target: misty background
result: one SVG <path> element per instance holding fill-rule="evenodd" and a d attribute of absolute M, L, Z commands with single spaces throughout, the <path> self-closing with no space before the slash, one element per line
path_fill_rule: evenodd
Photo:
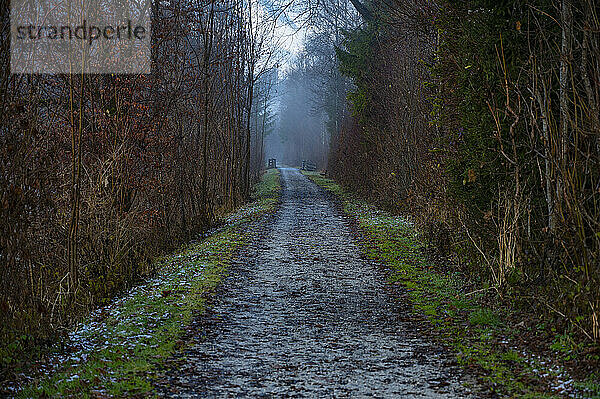
<path fill-rule="evenodd" d="M 328 0 L 313 4 L 309 1 L 295 4 L 299 7 L 281 16 L 278 28 L 277 41 L 273 46 L 279 49 L 280 60 L 259 79 L 255 101 L 254 134 L 256 145 L 262 147 L 262 151 L 258 150 L 259 159 L 254 160 L 263 167 L 269 158 L 276 158 L 278 165 L 298 166 L 305 160 L 315 163 L 318 169 L 326 169 L 328 155 L 333 138 L 347 114 L 346 97 L 353 84 L 340 73 L 336 51 L 343 43 L 346 32 L 361 23 L 358 15 L 348 0 Z"/>

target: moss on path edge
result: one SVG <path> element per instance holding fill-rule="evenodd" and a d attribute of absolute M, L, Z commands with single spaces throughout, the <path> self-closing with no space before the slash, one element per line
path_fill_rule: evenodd
<path fill-rule="evenodd" d="M 135 287 L 122 297 L 109 305 L 94 312 L 69 335 L 68 350 L 56 351 L 39 366 L 38 375 L 15 395 L 19 397 L 100 397 L 153 396 L 153 383 L 161 364 L 172 354 L 186 345 L 181 339 L 187 325 L 206 310 L 207 299 L 226 275 L 230 260 L 245 243 L 248 233 L 248 224 L 261 218 L 265 213 L 274 211 L 279 200 L 280 187 L 278 170 L 272 169 L 265 173 L 260 183 L 255 186 L 251 202 L 230 215 L 214 233 L 205 239 L 184 246 L 176 252 L 158 259 L 158 272 L 155 277 Z"/>
<path fill-rule="evenodd" d="M 519 333 L 519 329 L 502 322 L 508 318 L 510 309 L 486 307 L 485 302 L 480 300 L 484 292 L 465 292 L 463 279 L 459 273 L 438 270 L 428 261 L 424 251 L 424 245 L 411 222 L 406 218 L 385 212 L 357 198 L 334 181 L 314 172 L 302 172 L 312 181 L 336 197 L 344 210 L 357 224 L 360 232 L 362 249 L 369 258 L 382 262 L 390 268 L 389 283 L 401 286 L 406 293 L 415 313 L 426 319 L 435 338 L 451 350 L 462 367 L 475 373 L 491 396 L 537 398 L 567 397 L 600 398 L 600 389 L 597 376 L 589 376 L 587 380 L 575 381 L 555 362 L 532 355 L 512 344 L 513 340 Z"/>

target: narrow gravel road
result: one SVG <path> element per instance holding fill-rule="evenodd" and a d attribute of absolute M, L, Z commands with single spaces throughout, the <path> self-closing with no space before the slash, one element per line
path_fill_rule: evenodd
<path fill-rule="evenodd" d="M 282 203 L 277 212 L 256 226 L 255 237 L 233 266 L 208 320 L 192 328 L 190 335 L 195 341 L 172 365 L 160 387 L 161 394 L 177 397 L 304 397 L 317 398 L 336 397 L 470 398 L 475 396 L 460 384 L 460 373 L 438 347 L 419 337 L 418 324 L 410 320 L 407 305 L 388 295 L 383 271 L 362 257 L 347 222 L 327 194 L 294 169 L 281 169 L 283 187 Z"/>

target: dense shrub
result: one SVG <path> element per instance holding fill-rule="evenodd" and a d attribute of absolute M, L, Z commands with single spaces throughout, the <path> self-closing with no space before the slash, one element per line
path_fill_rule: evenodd
<path fill-rule="evenodd" d="M 0 73 L 0 328 L 0 361 L 2 375 L 20 349 L 52 337 L 87 311 L 152 271 L 152 258 L 209 227 L 216 219 L 249 197 L 250 182 L 250 151 L 262 151 L 251 127 L 252 110 L 255 62 L 258 52 L 250 42 L 258 38 L 245 35 L 249 10 L 239 3 L 228 2 L 227 13 L 218 11 L 214 2 L 161 4 L 167 17 L 153 21 L 152 73 L 148 75 L 11 75 L 8 66 L 8 3 L 1 2 L 2 66 Z M 255 168 L 259 168 L 262 156 L 255 155 Z"/>
<path fill-rule="evenodd" d="M 600 290 L 600 176 L 599 113 L 600 53 L 598 7 L 593 1 L 493 1 L 474 0 L 462 2 L 370 2 L 375 15 L 362 27 L 349 33 L 344 47 L 338 51 L 342 71 L 353 79 L 357 89 L 349 96 L 354 118 L 345 124 L 333 149 L 330 168 L 340 181 L 392 209 L 411 211 L 430 240 L 446 251 L 451 250 L 466 270 L 492 284 L 501 295 L 535 306 L 543 313 L 577 332 L 584 339 L 597 342 L 600 338 Z"/>

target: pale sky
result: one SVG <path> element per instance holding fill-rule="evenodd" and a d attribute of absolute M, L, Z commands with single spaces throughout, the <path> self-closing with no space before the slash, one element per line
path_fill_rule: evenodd
<path fill-rule="evenodd" d="M 288 70 L 295 55 L 299 53 L 304 48 L 304 38 L 306 34 L 306 29 L 293 21 L 289 21 L 297 17 L 293 11 L 290 11 L 280 16 L 274 33 L 274 46 L 278 48 L 283 54 L 283 56 L 279 63 L 280 65 L 279 72 L 284 72 Z M 259 11 L 257 16 L 257 20 L 260 21 L 262 16 L 268 15 L 268 12 L 263 4 L 260 4 L 265 0 L 257 0 Z"/>

